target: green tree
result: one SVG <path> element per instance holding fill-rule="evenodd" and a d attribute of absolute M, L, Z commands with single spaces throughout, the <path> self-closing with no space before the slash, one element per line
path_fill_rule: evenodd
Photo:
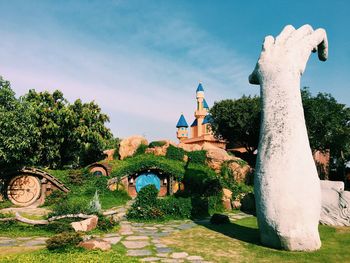
<path fill-rule="evenodd" d="M 313 151 L 320 150 L 320 151 L 329 150 L 332 157 L 338 158 L 342 155 L 349 159 L 350 153 L 350 109 L 343 104 L 338 103 L 331 94 L 323 93 L 319 93 L 314 97 L 307 88 L 303 88 L 301 91 L 305 117 L 311 147 Z M 252 154 L 258 147 L 261 108 L 260 110 L 260 101 L 259 97 L 244 96 L 236 100 L 225 100 L 215 103 L 210 112 L 213 118 L 212 128 L 216 137 L 225 139 L 229 142 L 228 147 L 244 146 L 247 151 L 249 156 L 247 161 L 251 163 Z"/>
<path fill-rule="evenodd" d="M 260 101 L 259 97 L 243 96 L 242 98 L 234 100 L 229 99 L 214 103 L 214 106 L 209 110 L 213 118 L 212 129 L 216 137 L 224 139 L 228 141 L 228 148 L 237 147 L 237 146 L 244 147 L 251 156 L 256 149 L 257 149 L 259 136 L 260 118 Z"/>
<path fill-rule="evenodd" d="M 28 104 L 22 102 L 15 97 L 15 94 L 11 88 L 10 83 L 6 81 L 0 76 L 0 170 L 2 170 L 14 168 L 32 164 L 36 162 L 37 150 L 31 146 L 33 146 L 38 134 L 38 129 L 33 123 L 33 117 L 32 110 Z"/>
<path fill-rule="evenodd" d="M 117 143 L 111 132 L 104 124 L 109 121 L 108 116 L 101 112 L 100 108 L 95 102 L 83 103 L 77 99 L 72 105 L 66 100 L 61 92 L 57 90 L 52 93 L 48 92 L 38 92 L 31 90 L 24 96 L 19 99 L 16 98 L 9 82 L 4 80 L 0 76 L 0 170 L 21 167 L 25 165 L 33 165 L 54 168 L 60 168 L 66 165 L 71 166 L 83 166 L 102 158 L 104 150 L 113 143 Z"/>
<path fill-rule="evenodd" d="M 113 135 L 105 125 L 109 120 L 108 116 L 102 113 L 100 108 L 95 102 L 86 103 L 82 103 L 80 99 L 76 100 L 73 104 L 69 104 L 60 91 L 56 90 L 52 94 L 46 91 L 37 93 L 35 90 L 30 90 L 28 94 L 23 97 L 23 101 L 31 105 L 35 113 L 35 126 L 39 128 L 40 134 L 36 146 L 40 152 L 40 159 L 38 163 L 43 166 L 48 166 L 54 168 L 58 168 L 67 165 L 74 166 L 85 165 L 103 158 L 103 151 Z"/>

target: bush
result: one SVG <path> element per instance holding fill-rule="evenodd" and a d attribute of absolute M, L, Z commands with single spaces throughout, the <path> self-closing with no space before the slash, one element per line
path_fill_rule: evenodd
<path fill-rule="evenodd" d="M 11 201 L 7 200 L 2 200 L 4 201 L 0 201 L 0 209 L 7 208 L 11 207 L 13 205 Z"/>
<path fill-rule="evenodd" d="M 185 171 L 184 167 L 183 162 L 168 159 L 163 156 L 156 156 L 152 154 L 143 154 L 132 158 L 128 158 L 120 162 L 118 166 L 113 168 L 111 174 L 112 177 L 117 177 L 121 178 L 123 176 L 133 174 L 143 170 L 152 169 L 156 168 L 163 171 L 166 171 L 166 173 L 173 176 L 176 180 L 180 180 L 183 178 Z"/>
<path fill-rule="evenodd" d="M 190 160 L 191 163 L 205 165 L 206 163 L 206 151 L 204 150 L 197 150 L 199 151 L 195 151 L 187 152 L 186 154 Z"/>
<path fill-rule="evenodd" d="M 62 202 L 66 202 L 67 196 L 67 194 L 62 191 L 58 190 L 54 190 L 52 193 L 45 198 L 45 206 L 51 206 Z"/>
<path fill-rule="evenodd" d="M 53 206 L 53 210 L 49 215 L 49 217 L 62 215 L 71 214 L 80 214 L 78 213 L 90 214 L 91 210 L 90 212 L 88 204 L 89 203 L 84 200 L 71 200 L 73 201 L 61 202 L 57 203 Z"/>
<path fill-rule="evenodd" d="M 148 145 L 148 149 L 149 148 L 161 147 L 165 145 L 167 143 L 164 141 L 154 141 L 152 142 Z"/>
<path fill-rule="evenodd" d="M 80 185 L 84 183 L 84 178 L 85 180 L 82 170 L 70 170 L 68 173 L 68 180 L 69 184 L 76 185 Z"/>
<path fill-rule="evenodd" d="M 43 226 L 47 231 L 57 233 L 70 232 L 74 232 L 74 230 L 70 223 L 62 220 L 63 221 L 55 221 Z"/>
<path fill-rule="evenodd" d="M 185 186 L 185 191 L 191 196 L 209 196 L 218 195 L 222 191 L 222 187 L 219 179 L 214 171 L 209 168 L 205 166 L 196 165 L 192 165 L 186 170 L 183 182 Z"/>
<path fill-rule="evenodd" d="M 77 246 L 84 239 L 78 233 L 74 232 L 65 232 L 56 235 L 48 239 L 46 242 L 48 250 L 65 250 L 65 249 Z"/>
<path fill-rule="evenodd" d="M 114 226 L 118 225 L 118 223 L 114 221 L 113 222 L 113 218 L 108 218 L 100 214 L 98 214 L 98 220 L 97 229 L 102 231 L 106 231 L 111 230 Z"/>
<path fill-rule="evenodd" d="M 166 158 L 174 160 L 183 161 L 185 152 L 182 148 L 179 148 L 172 145 L 169 145 L 169 146 L 166 153 Z"/>
<path fill-rule="evenodd" d="M 213 214 L 210 220 L 210 223 L 213 224 L 226 224 L 230 223 L 229 217 L 226 215 L 220 214 L 214 213 L 216 214 Z"/>
<path fill-rule="evenodd" d="M 163 212 L 165 216 L 170 217 L 173 219 L 177 219 L 190 218 L 191 216 L 191 212 L 192 208 L 191 199 L 189 198 L 176 198 L 173 196 L 172 196 L 159 200 L 159 204 L 158 204 L 160 208 Z"/>
<path fill-rule="evenodd" d="M 148 145 L 141 143 L 138 147 L 133 155 L 134 156 L 140 155 L 145 153 L 145 152 L 148 147 Z"/>
<path fill-rule="evenodd" d="M 176 198 L 172 196 L 161 199 L 157 199 L 158 191 L 154 185 L 147 185 L 141 189 L 137 196 L 135 201 L 130 210 L 128 211 L 127 216 L 130 219 L 155 220 L 162 220 L 166 218 L 178 219 L 187 218 L 191 218 L 191 211 L 192 207 L 190 198 Z"/>

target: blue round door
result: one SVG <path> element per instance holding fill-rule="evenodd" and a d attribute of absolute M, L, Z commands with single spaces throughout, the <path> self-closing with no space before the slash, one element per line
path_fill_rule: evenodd
<path fill-rule="evenodd" d="M 144 173 L 142 174 L 136 178 L 136 191 L 138 192 L 145 186 L 151 184 L 155 185 L 159 192 L 160 188 L 160 180 L 158 176 L 156 174 L 152 173 Z"/>

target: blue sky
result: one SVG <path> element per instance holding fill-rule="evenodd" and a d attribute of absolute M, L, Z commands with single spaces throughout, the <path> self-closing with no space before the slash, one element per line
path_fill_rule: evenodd
<path fill-rule="evenodd" d="M 167 1 L 52 1 L 18 1 L 0 0 L 1 19 L 0 28 L 0 75 L 11 81 L 12 87 L 19 96 L 34 88 L 39 91 L 60 89 L 71 102 L 80 97 L 85 101 L 95 100 L 111 118 L 109 125 L 115 136 L 124 137 L 135 134 L 145 135 L 149 140 L 169 138 L 175 140 L 175 125 L 182 111 L 188 122 L 192 122 L 195 105 L 195 90 L 200 80 L 203 84 L 206 94 L 206 99 L 210 106 L 216 101 L 228 98 L 238 98 L 244 94 L 258 94 L 259 88 L 248 83 L 248 77 L 256 63 L 264 36 L 277 35 L 287 23 L 299 27 L 307 22 L 315 28 L 322 27 L 327 30 L 329 41 L 329 60 L 324 63 L 317 60 L 317 56 L 312 56 L 302 80 L 302 85 L 310 87 L 312 92 L 329 92 L 340 102 L 350 105 L 350 85 L 347 77 L 350 72 L 350 15 L 350 1 L 303 1 L 299 0 L 251 1 L 247 4 L 242 1 L 183 1 L 179 0 Z"/>

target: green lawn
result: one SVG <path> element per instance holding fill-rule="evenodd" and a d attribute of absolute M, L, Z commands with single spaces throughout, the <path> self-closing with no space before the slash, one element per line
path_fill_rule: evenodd
<path fill-rule="evenodd" d="M 73 249 L 63 252 L 51 252 L 46 249 L 30 252 L 9 251 L 11 254 L 5 253 L 0 253 L 0 262 L 17 263 L 15 262 L 22 263 L 43 262 L 52 263 L 50 262 L 59 263 L 69 263 L 73 262 L 82 263 L 94 263 L 99 262 L 104 263 L 108 262 L 123 263 L 128 263 L 139 262 L 137 258 L 126 257 L 126 252 L 122 245 L 114 245 L 110 251 L 104 252 L 97 250 L 91 250 L 89 251 L 81 248 Z"/>
<path fill-rule="evenodd" d="M 319 227 L 322 243 L 322 248 L 315 252 L 290 252 L 273 249 L 262 246 L 259 241 L 259 234 L 258 232 L 256 218 L 247 218 L 225 225 L 216 225 L 204 224 L 189 230 L 179 232 L 169 237 L 163 238 L 166 243 L 173 248 L 193 254 L 200 255 L 205 259 L 215 262 L 298 262 L 350 262 L 350 255 L 348 252 L 350 245 L 350 228 L 340 227 L 336 228 L 324 226 Z"/>

